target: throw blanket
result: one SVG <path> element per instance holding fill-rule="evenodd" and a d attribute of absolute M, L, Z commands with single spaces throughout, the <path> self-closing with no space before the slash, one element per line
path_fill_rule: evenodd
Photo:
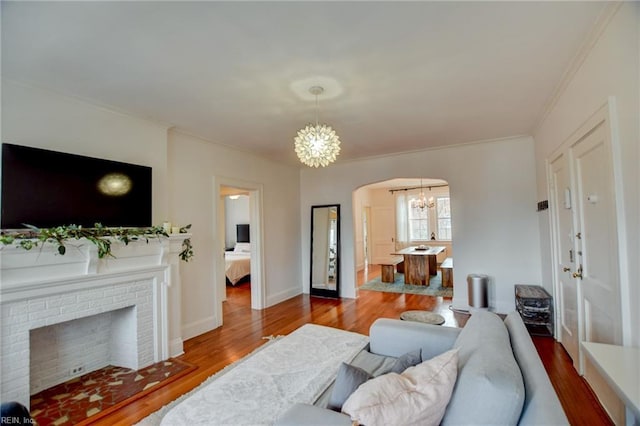
<path fill-rule="evenodd" d="M 368 337 L 360 334 L 318 325 L 307 324 L 244 360 L 235 367 L 175 407 L 164 416 L 161 424 L 170 426 L 185 425 L 248 425 L 271 424 L 288 408 L 296 402 L 313 403 L 332 382 L 342 361 L 349 362 L 368 344 Z"/>

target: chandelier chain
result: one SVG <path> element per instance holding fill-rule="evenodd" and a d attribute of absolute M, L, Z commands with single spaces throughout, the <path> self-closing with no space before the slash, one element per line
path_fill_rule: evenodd
<path fill-rule="evenodd" d="M 316 93 L 315 96 L 315 114 L 316 118 L 315 122 L 316 126 L 317 127 L 319 123 L 319 108 L 318 97 L 318 93 Z"/>

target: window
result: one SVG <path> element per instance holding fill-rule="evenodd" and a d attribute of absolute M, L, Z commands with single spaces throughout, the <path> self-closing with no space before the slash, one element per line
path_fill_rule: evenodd
<path fill-rule="evenodd" d="M 394 194 L 396 207 L 396 245 L 398 249 L 406 247 L 416 243 L 421 244 L 429 242 L 433 239 L 443 241 L 451 240 L 452 234 L 451 214 L 450 209 L 450 200 L 448 188 L 444 189 L 439 188 L 432 192 L 435 206 L 422 209 L 412 206 L 412 201 L 418 198 L 420 192 L 416 191 L 399 191 Z"/>
<path fill-rule="evenodd" d="M 451 240 L 451 224 L 450 201 L 450 197 L 436 197 L 437 232 L 438 238 L 440 240 Z"/>
<path fill-rule="evenodd" d="M 408 209 L 409 217 L 409 240 L 412 241 L 429 240 L 429 219 L 428 208 L 411 207 L 411 201 L 409 201 Z"/>

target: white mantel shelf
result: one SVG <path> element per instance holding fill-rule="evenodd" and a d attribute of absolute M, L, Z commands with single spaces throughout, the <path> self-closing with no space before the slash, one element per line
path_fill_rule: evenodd
<path fill-rule="evenodd" d="M 65 255 L 60 255 L 55 244 L 47 243 L 29 250 L 12 245 L 0 246 L 0 312 L 2 337 L 0 388 L 2 400 L 17 400 L 28 406 L 29 386 L 29 332 L 34 329 L 103 313 L 129 306 L 138 306 L 140 344 L 137 357 L 139 368 L 183 353 L 181 330 L 181 283 L 179 269 L 182 262 L 179 258 L 183 241 L 192 235 L 187 233 L 133 241 L 126 245 L 116 240 L 110 245 L 113 257 L 99 258 L 96 245 L 87 240 L 71 240 L 64 243 L 67 249 Z M 140 331 L 142 326 L 152 327 L 145 331 Z"/>
<path fill-rule="evenodd" d="M 64 242 L 67 249 L 64 255 L 59 255 L 56 245 L 48 243 L 28 250 L 12 245 L 0 247 L 0 303 L 28 298 L 38 295 L 57 293 L 74 290 L 78 283 L 86 282 L 87 277 L 102 278 L 153 270 L 160 270 L 177 260 L 177 255 L 182 249 L 182 242 L 192 235 L 191 234 L 173 234 L 168 237 L 151 237 L 148 241 L 143 239 L 130 242 L 127 246 L 115 240 L 111 246 L 113 257 L 99 258 L 97 247 L 92 243 L 83 239 Z"/>

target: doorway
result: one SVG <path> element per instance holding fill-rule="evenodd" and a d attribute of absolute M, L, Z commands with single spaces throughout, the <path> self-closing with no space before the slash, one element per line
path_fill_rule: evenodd
<path fill-rule="evenodd" d="M 613 165 L 607 108 L 604 108 L 581 127 L 570 138 L 548 161 L 548 175 L 551 191 L 552 230 L 554 249 L 554 273 L 559 331 L 559 339 L 572 357 L 579 372 L 583 373 L 583 364 L 578 342 L 583 341 L 616 344 L 622 344 L 622 336 L 617 227 Z"/>
<path fill-rule="evenodd" d="M 250 221 L 250 195 L 248 191 L 240 188 L 222 186 L 221 191 L 222 201 L 224 209 L 224 238 L 225 278 L 226 282 L 224 300 L 228 300 L 230 295 L 243 296 L 249 296 L 240 298 L 247 299 L 250 304 L 250 283 L 251 279 L 250 258 L 250 248 L 251 244 L 250 233 L 251 226 Z"/>
<path fill-rule="evenodd" d="M 363 247 L 356 251 L 356 274 L 363 272 L 363 276 L 375 279 L 375 276 L 369 277 L 368 270 L 374 265 L 384 264 L 397 252 L 408 247 L 421 245 L 443 247 L 442 251 L 436 256 L 436 263 L 439 265 L 448 258 L 453 258 L 452 228 L 450 206 L 450 190 L 447 182 L 441 179 L 419 178 L 397 178 L 363 186 L 354 191 L 354 216 L 356 248 Z M 405 273 L 401 264 L 396 266 L 397 274 Z M 436 274 L 439 280 L 442 275 L 440 271 Z"/>
<path fill-rule="evenodd" d="M 556 311 L 557 337 L 573 360 L 574 367 L 587 381 L 610 414 L 619 411 L 616 401 L 610 399 L 612 394 L 595 368 L 585 358 L 579 342 L 592 342 L 619 345 L 623 343 L 623 315 L 621 293 L 622 287 L 620 278 L 622 274 L 618 248 L 620 230 L 617 225 L 617 213 L 614 157 L 612 149 L 613 141 L 609 105 L 606 105 L 579 128 L 547 161 L 547 174 L 550 186 L 551 224 L 553 251 L 553 273 Z"/>
<path fill-rule="evenodd" d="M 250 284 L 244 288 L 250 293 L 250 303 L 251 309 L 261 310 L 265 307 L 263 272 L 264 268 L 263 257 L 262 229 L 263 225 L 262 216 L 262 185 L 230 178 L 216 178 L 214 186 L 217 190 L 215 195 L 217 216 L 216 223 L 217 237 L 214 251 L 216 270 L 216 280 L 215 285 L 218 303 L 217 318 L 218 324 L 223 325 L 223 308 L 222 304 L 227 298 L 227 287 L 228 279 L 232 284 L 231 290 L 236 293 L 235 285 Z M 227 273 L 227 257 L 236 260 L 243 258 L 242 262 L 228 278 Z M 231 220 L 227 220 L 230 214 L 234 216 Z"/>

